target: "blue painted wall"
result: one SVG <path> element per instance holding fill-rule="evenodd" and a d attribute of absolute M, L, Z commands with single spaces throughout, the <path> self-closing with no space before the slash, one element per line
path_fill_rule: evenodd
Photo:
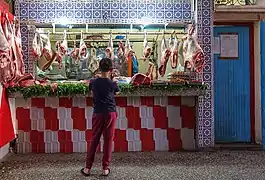
<path fill-rule="evenodd" d="M 219 54 L 214 54 L 214 81 L 215 121 L 215 138 L 216 142 L 251 142 L 251 132 L 250 109 L 250 73 L 249 66 L 250 68 L 249 27 L 227 26 L 220 27 L 214 27 L 214 37 L 219 37 L 219 34 L 224 33 L 238 33 L 238 37 L 239 59 L 221 59 Z"/>

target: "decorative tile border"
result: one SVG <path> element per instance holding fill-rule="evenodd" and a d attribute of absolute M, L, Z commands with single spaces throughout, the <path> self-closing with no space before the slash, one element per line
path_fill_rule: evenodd
<path fill-rule="evenodd" d="M 193 5 L 192 0 L 124 0 L 73 0 L 69 1 L 61 0 L 54 0 L 51 4 L 51 0 L 17 0 L 15 3 L 15 10 L 16 16 L 23 20 L 33 20 L 42 23 L 49 23 L 54 22 L 61 17 L 66 17 L 71 21 L 78 23 L 134 23 L 142 17 L 144 16 L 152 18 L 152 23 L 183 22 L 187 22 L 193 20 Z M 195 12 L 197 25 L 198 39 L 203 48 L 206 55 L 206 66 L 201 77 L 209 86 L 209 89 L 204 97 L 199 99 L 199 104 L 198 113 L 199 117 L 197 125 L 198 133 L 197 131 L 198 147 L 204 147 L 213 146 L 214 142 L 214 119 L 213 88 L 213 66 L 211 49 L 212 37 L 213 13 L 213 0 L 197 0 L 195 7 L 196 11 Z M 28 29 L 26 25 L 22 25 L 21 29 L 22 33 L 22 44 L 25 57 L 26 72 L 33 72 L 33 62 L 29 52 L 31 46 L 30 41 L 34 36 L 32 28 Z"/>
<path fill-rule="evenodd" d="M 198 39 L 205 53 L 206 65 L 204 69 L 203 73 L 201 77 L 206 84 L 207 84 L 209 88 L 206 93 L 204 97 L 199 98 L 199 106 L 198 111 L 199 117 L 197 125 L 197 138 L 198 142 L 197 143 L 199 147 L 208 147 L 214 145 L 214 113 L 213 82 L 213 63 L 212 48 L 213 22 L 213 0 L 197 0 L 197 25 Z"/>

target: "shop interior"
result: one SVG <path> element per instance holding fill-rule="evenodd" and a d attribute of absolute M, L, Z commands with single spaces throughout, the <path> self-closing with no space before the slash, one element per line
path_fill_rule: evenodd
<path fill-rule="evenodd" d="M 150 77 L 151 81 L 165 81 L 171 79 L 171 75 L 176 73 L 180 76 L 184 76 L 185 72 L 190 76 L 192 69 L 184 65 L 185 52 L 193 49 L 186 42 L 186 47 L 184 47 L 186 34 L 185 30 L 188 25 L 171 24 L 155 24 L 147 25 L 139 24 L 90 24 L 35 24 L 36 31 L 32 46 L 35 62 L 36 79 L 41 79 L 45 78 L 52 81 L 77 81 L 89 79 L 100 75 L 98 67 L 100 60 L 105 57 L 110 57 L 113 61 L 114 69 L 113 74 L 120 83 L 124 82 L 128 83 L 135 74 L 140 73 Z M 161 63 L 162 56 L 166 56 L 165 62 Z M 47 56 L 42 50 L 48 51 Z"/>

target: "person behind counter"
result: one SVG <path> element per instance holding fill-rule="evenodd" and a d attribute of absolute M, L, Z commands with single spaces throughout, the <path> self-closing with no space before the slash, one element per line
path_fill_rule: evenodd
<path fill-rule="evenodd" d="M 115 125 L 117 117 L 116 106 L 114 95 L 119 91 L 116 83 L 112 81 L 110 76 L 112 71 L 112 63 L 111 59 L 107 58 L 103 58 L 99 64 L 99 68 L 101 72 L 101 76 L 90 81 L 89 88 L 92 92 L 94 108 L 92 119 L 92 138 L 87 152 L 86 163 L 85 168 L 81 168 L 81 173 L 85 176 L 89 176 L 94 160 L 96 150 L 100 141 L 101 136 L 103 133 L 104 138 L 103 157 L 102 161 L 103 171 L 102 176 L 108 176 L 110 172 L 109 166 L 110 164 L 112 152 L 112 142 L 114 137 Z"/>

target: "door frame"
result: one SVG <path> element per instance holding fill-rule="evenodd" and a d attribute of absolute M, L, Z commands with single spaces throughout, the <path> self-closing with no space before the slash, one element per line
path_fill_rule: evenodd
<path fill-rule="evenodd" d="M 250 74 L 250 125 L 251 139 L 251 143 L 255 143 L 256 142 L 255 139 L 255 63 L 254 44 L 254 23 L 250 22 L 227 22 L 214 22 L 214 25 L 219 26 L 217 25 L 224 26 L 244 26 L 249 28 L 249 43 L 250 59 L 250 68 L 249 66 Z"/>

